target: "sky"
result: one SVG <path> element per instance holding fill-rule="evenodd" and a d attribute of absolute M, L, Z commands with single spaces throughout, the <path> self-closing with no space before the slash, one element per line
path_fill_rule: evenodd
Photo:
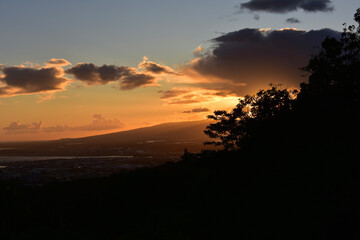
<path fill-rule="evenodd" d="M 318 52 L 324 37 L 339 37 L 344 23 L 353 24 L 353 15 L 360 6 L 358 0 L 184 0 L 60 0 L 0 0 L 0 141 L 43 140 L 94 135 L 148 126 L 165 122 L 201 120 L 215 110 L 229 110 L 235 106 L 241 96 L 254 93 L 261 88 L 267 88 L 269 83 L 276 83 L 288 88 L 298 88 L 300 83 L 307 80 L 299 69 L 308 63 L 310 56 Z"/>

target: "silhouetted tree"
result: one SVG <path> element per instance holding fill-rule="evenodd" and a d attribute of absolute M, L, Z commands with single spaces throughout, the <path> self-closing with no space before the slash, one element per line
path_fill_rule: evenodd
<path fill-rule="evenodd" d="M 349 139 L 354 136 L 347 133 L 360 131 L 360 21 L 360 7 L 356 12 L 354 18 L 359 25 L 356 29 L 355 25 L 345 26 L 340 39 L 332 38 L 327 38 L 323 41 L 320 53 L 312 57 L 308 65 L 302 69 L 309 74 L 309 83 L 301 83 L 301 90 L 298 95 L 296 91 L 282 90 L 275 86 L 268 90 L 260 90 L 255 96 L 246 96 L 240 99 L 238 105 L 231 112 L 223 111 L 216 111 L 207 117 L 217 122 L 207 126 L 205 131 L 206 135 L 216 140 L 204 143 L 217 146 L 222 146 L 227 150 L 241 148 L 256 138 L 256 144 L 261 144 L 267 141 L 266 134 L 270 134 L 273 139 L 279 140 L 289 138 L 285 128 L 291 129 L 295 132 L 301 129 L 296 135 L 298 143 L 307 141 L 309 146 L 321 144 L 328 147 L 330 140 L 338 139 L 332 143 L 335 147 L 345 139 Z M 270 131 L 270 127 L 279 127 L 284 131 L 280 132 Z M 295 112 L 290 118 L 284 118 L 290 111 Z"/>
<path fill-rule="evenodd" d="M 301 84 L 301 91 L 299 95 L 299 99 L 310 98 L 312 102 L 314 98 L 326 98 L 330 96 L 333 99 L 350 104 L 359 101 L 360 85 L 360 7 L 355 14 L 354 19 L 359 25 L 357 28 L 353 25 L 347 26 L 344 24 L 343 32 L 339 40 L 335 38 L 327 38 L 323 41 L 321 50 L 318 55 L 312 57 L 308 65 L 303 70 L 309 73 L 309 82 Z"/>
<path fill-rule="evenodd" d="M 358 28 L 353 25 L 348 26 L 345 24 L 340 39 L 328 38 L 323 41 L 321 50 L 318 55 L 312 57 L 308 65 L 303 70 L 309 73 L 309 83 L 301 83 L 301 89 L 298 95 L 297 104 L 297 108 L 298 124 L 301 130 L 303 142 L 307 141 L 307 146 L 312 146 L 321 145 L 328 153 L 332 149 L 337 149 L 344 152 L 352 151 L 357 152 L 359 142 L 360 126 L 360 22 L 360 9 L 358 9 L 354 16 L 354 20 L 358 23 Z"/>
<path fill-rule="evenodd" d="M 263 124 L 267 121 L 271 121 L 277 118 L 281 115 L 285 114 L 292 110 L 297 93 L 296 90 L 281 89 L 276 85 L 270 84 L 271 89 L 265 90 L 260 90 L 256 95 L 250 96 L 249 95 L 239 99 L 239 103 L 237 105 L 231 112 L 223 111 L 215 111 L 213 115 L 209 115 L 208 118 L 217 121 L 217 122 L 207 126 L 204 132 L 211 138 L 216 139 L 216 140 L 203 143 L 207 145 L 223 146 L 225 150 L 235 149 L 243 147 L 244 143 L 254 136 L 258 125 Z"/>

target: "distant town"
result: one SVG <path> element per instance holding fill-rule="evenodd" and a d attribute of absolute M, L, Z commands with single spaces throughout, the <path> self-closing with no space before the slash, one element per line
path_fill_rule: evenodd
<path fill-rule="evenodd" d="M 111 175 L 125 169 L 133 169 L 143 167 L 149 167 L 159 165 L 168 162 L 175 162 L 181 159 L 179 155 L 174 153 L 174 155 L 170 156 L 159 154 L 151 155 L 143 154 L 139 154 L 132 156 L 109 156 L 87 157 L 68 157 L 46 160 L 33 160 L 0 162 L 0 178 L 3 180 L 14 180 L 19 181 L 25 185 L 30 186 L 40 186 L 46 184 L 57 182 L 63 182 L 78 179 L 93 178 Z"/>
<path fill-rule="evenodd" d="M 19 181 L 25 185 L 30 186 L 39 186 L 56 182 L 62 182 L 80 179 L 93 178 L 107 176 L 118 172 L 122 170 L 130 170 L 143 167 L 150 167 L 163 164 L 167 162 L 176 162 L 180 160 L 185 149 L 194 152 L 198 152 L 205 148 L 203 144 L 206 138 L 203 132 L 208 121 L 200 121 L 198 122 L 184 122 L 167 124 L 163 124 L 151 127 L 116 133 L 76 139 L 64 139 L 53 141 L 25 142 L 0 143 L 0 178 L 4 180 L 12 180 Z"/>

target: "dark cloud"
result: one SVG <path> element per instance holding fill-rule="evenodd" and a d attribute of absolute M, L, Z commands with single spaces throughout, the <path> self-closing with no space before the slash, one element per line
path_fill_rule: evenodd
<path fill-rule="evenodd" d="M 301 4 L 300 3 L 300 8 L 301 8 L 306 11 L 311 12 L 322 11 L 327 12 L 332 11 L 334 10 L 334 6 L 332 4 L 331 0 L 303 0 Z"/>
<path fill-rule="evenodd" d="M 217 91 L 214 93 L 210 93 L 209 95 L 224 97 L 233 96 L 235 95 L 235 93 L 231 91 L 224 90 L 222 91 Z"/>
<path fill-rule="evenodd" d="M 300 20 L 296 18 L 289 18 L 285 21 L 288 23 L 294 24 L 299 23 L 300 23 Z"/>
<path fill-rule="evenodd" d="M 3 76 L 0 77 L 0 83 L 4 84 L 0 87 L 0 96 L 10 96 L 22 94 L 35 93 L 39 93 L 55 91 L 60 90 L 65 90 L 66 85 L 70 82 L 70 79 L 64 77 L 64 72 L 62 68 L 58 67 L 45 67 L 41 68 L 19 67 L 5 67 L 1 69 Z"/>
<path fill-rule="evenodd" d="M 100 84 L 106 84 L 110 82 L 118 82 L 119 88 L 123 90 L 130 90 L 138 87 L 147 85 L 154 84 L 156 78 L 150 74 L 140 72 L 135 68 L 121 66 L 109 65 L 97 66 L 92 63 L 78 63 L 77 65 L 67 70 L 66 73 L 71 74 L 78 80 L 81 80 L 89 85 Z"/>
<path fill-rule="evenodd" d="M 170 67 L 161 65 L 157 63 L 150 61 L 149 61 L 147 57 L 144 57 L 143 60 L 143 62 L 139 64 L 139 68 L 144 69 L 145 69 L 145 71 L 155 74 L 175 74 L 174 69 L 173 71 Z"/>
<path fill-rule="evenodd" d="M 182 113 L 197 113 L 208 112 L 211 110 L 207 108 L 195 108 L 190 111 L 185 111 Z"/>
<path fill-rule="evenodd" d="M 246 86 L 234 87 L 230 90 L 241 94 L 253 92 L 260 88 L 267 88 L 269 83 L 281 83 L 288 87 L 298 87 L 300 82 L 306 81 L 301 76 L 301 72 L 299 69 L 307 64 L 311 55 L 316 53 L 320 50 L 321 42 L 328 36 L 339 37 L 340 33 L 329 29 L 325 29 L 307 32 L 294 29 L 271 30 L 253 29 L 244 29 L 226 34 L 213 40 L 214 42 L 213 50 L 209 54 L 197 59 L 190 64 L 187 73 L 190 75 L 194 73 L 201 75 L 204 78 L 216 78 L 226 83 L 231 82 L 235 84 L 241 83 Z"/>
<path fill-rule="evenodd" d="M 46 62 L 44 68 L 37 64 L 27 63 L 28 67 L 22 66 L 12 66 L 10 67 L 0 64 L 0 70 L 3 74 L 0 77 L 0 96 L 13 96 L 21 94 L 38 93 L 52 93 L 61 90 L 65 90 L 65 87 L 72 81 L 63 75 L 70 74 L 76 79 L 85 83 L 89 86 L 94 85 L 104 85 L 115 81 L 117 88 L 124 90 L 131 90 L 143 86 L 156 85 L 158 78 L 167 75 L 180 75 L 169 67 L 149 61 L 145 56 L 143 62 L 136 68 L 123 66 L 107 65 L 98 66 L 92 63 L 79 63 L 65 71 L 63 67 L 72 64 L 64 59 L 59 59 L 53 58 Z M 49 95 L 47 97 L 42 100 L 50 99 Z"/>
<path fill-rule="evenodd" d="M 73 126 L 75 127 L 64 125 L 58 125 L 45 127 L 43 121 L 40 121 L 29 124 L 23 124 L 19 122 L 13 122 L 9 124 L 9 126 L 3 128 L 6 134 L 32 134 L 42 132 L 48 132 L 46 133 L 54 132 L 77 131 L 100 131 L 118 129 L 122 128 L 126 125 L 117 118 L 107 118 L 100 114 L 96 114 L 93 116 L 93 120 L 90 124 L 79 126 Z"/>
<path fill-rule="evenodd" d="M 207 108 L 194 108 L 196 109 L 192 109 L 193 114 L 194 113 L 204 112 L 208 112 L 211 110 Z"/>
<path fill-rule="evenodd" d="M 154 84 L 156 79 L 154 76 L 146 74 L 138 73 L 133 73 L 135 74 L 126 75 L 128 76 L 124 77 L 119 85 L 121 90 L 130 90 L 134 89 L 138 87 Z"/>
<path fill-rule="evenodd" d="M 107 65 L 97 66 L 92 63 L 79 63 L 73 67 L 67 70 L 66 73 L 71 74 L 78 80 L 85 81 L 88 85 L 99 84 L 106 84 L 112 81 L 116 81 L 125 76 L 130 75 L 133 70 L 128 67 L 120 67 L 113 65 Z"/>
<path fill-rule="evenodd" d="M 260 11 L 278 13 L 284 13 L 294 11 L 301 9 L 308 12 L 315 12 L 320 11 L 325 12 L 329 12 L 334 10 L 331 0 L 251 0 L 247 2 L 240 4 L 240 9 L 246 9 L 252 11 Z"/>

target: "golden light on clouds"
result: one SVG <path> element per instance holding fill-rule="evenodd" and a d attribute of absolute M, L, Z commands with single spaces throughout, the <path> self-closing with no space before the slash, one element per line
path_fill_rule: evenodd
<path fill-rule="evenodd" d="M 294 28 L 282 28 L 277 31 L 294 31 L 305 32 L 305 30 Z"/>
<path fill-rule="evenodd" d="M 196 56 L 202 52 L 204 50 L 202 46 L 200 45 L 196 48 L 195 49 L 193 53 L 195 56 Z"/>
<path fill-rule="evenodd" d="M 326 29 L 308 32 L 294 28 L 286 28 L 275 30 L 268 28 L 247 28 L 225 34 L 213 39 L 211 45 L 205 49 L 202 45 L 196 47 L 190 60 L 176 66 L 151 60 L 145 56 L 134 66 L 126 66 L 111 64 L 97 64 L 90 62 L 82 62 L 72 63 L 64 58 L 53 58 L 41 65 L 29 62 L 19 65 L 8 66 L 0 64 L 0 97 L 3 97 L 0 111 L 10 113 L 0 120 L 0 128 L 4 129 L 14 122 L 19 124 L 13 126 L 20 128 L 39 121 L 43 121 L 39 132 L 33 133 L 33 139 L 41 139 L 63 137 L 76 137 L 95 134 L 91 131 L 76 131 L 74 126 L 85 126 L 90 116 L 97 112 L 115 118 L 124 123 L 124 129 L 129 129 L 166 122 L 203 119 L 214 110 L 231 110 L 238 102 L 238 98 L 247 94 L 254 94 L 260 89 L 266 89 L 270 83 L 283 84 L 283 88 L 294 88 L 303 81 L 299 67 L 305 65 L 314 49 L 314 44 L 319 44 L 319 40 L 326 36 L 336 36 L 337 32 Z M 22 138 L 21 134 L 6 134 L 0 131 L 0 140 L 16 135 Z M 113 129 L 98 129 L 96 135 L 113 131 Z M 55 130 L 65 129 L 66 135 L 59 131 L 44 131 L 51 128 Z M 16 101 L 6 100 L 10 96 L 15 97 Z"/>

